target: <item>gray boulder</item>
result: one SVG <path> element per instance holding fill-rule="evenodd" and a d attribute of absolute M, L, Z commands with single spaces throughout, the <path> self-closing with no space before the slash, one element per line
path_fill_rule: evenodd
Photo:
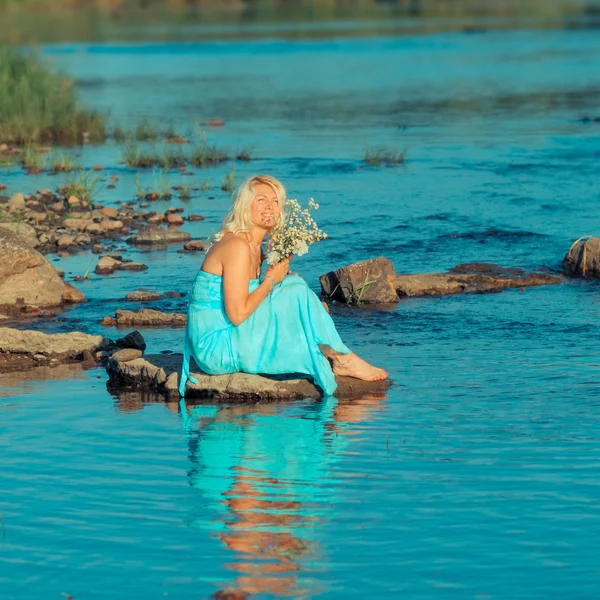
<path fill-rule="evenodd" d="M 590 277 L 600 278 L 600 238 L 590 236 L 586 236 L 575 241 L 566 255 L 563 261 L 563 266 L 565 273 L 571 276 Z"/>

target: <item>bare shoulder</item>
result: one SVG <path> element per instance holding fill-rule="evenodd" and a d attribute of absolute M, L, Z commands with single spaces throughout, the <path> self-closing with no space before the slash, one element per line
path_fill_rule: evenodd
<path fill-rule="evenodd" d="M 228 236 L 228 237 L 219 241 L 218 243 L 221 256 L 225 259 L 233 259 L 237 260 L 239 259 L 250 258 L 251 253 L 249 244 L 242 238 L 235 236 Z"/>

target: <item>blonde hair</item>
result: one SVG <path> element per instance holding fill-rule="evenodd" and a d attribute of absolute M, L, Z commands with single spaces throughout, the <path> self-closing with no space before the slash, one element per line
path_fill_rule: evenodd
<path fill-rule="evenodd" d="M 276 226 L 282 224 L 285 219 L 285 208 L 286 192 L 284 187 L 276 178 L 266 175 L 253 175 L 240 185 L 232 197 L 232 206 L 229 212 L 224 219 L 220 231 L 215 237 L 219 239 L 224 233 L 228 232 L 235 235 L 241 233 L 250 233 L 252 228 L 251 215 L 251 205 L 255 196 L 255 191 L 254 186 L 257 184 L 265 184 L 270 186 L 275 192 L 279 201 L 279 207 L 280 213 Z"/>

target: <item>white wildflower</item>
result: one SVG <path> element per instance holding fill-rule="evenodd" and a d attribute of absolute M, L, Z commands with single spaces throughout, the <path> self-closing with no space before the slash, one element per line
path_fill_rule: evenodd
<path fill-rule="evenodd" d="M 273 250 L 273 251 L 268 252 L 267 257 L 267 263 L 271 266 L 273 266 L 278 263 L 283 259 L 279 253 L 279 252 Z"/>

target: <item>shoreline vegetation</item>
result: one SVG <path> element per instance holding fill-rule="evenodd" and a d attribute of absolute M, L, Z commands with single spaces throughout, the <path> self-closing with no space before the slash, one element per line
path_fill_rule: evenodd
<path fill-rule="evenodd" d="M 0 0 L 0 42 L 17 43 L 98 40 L 199 39 L 264 37 L 265 34 L 291 38 L 320 38 L 335 35 L 410 34 L 443 31 L 481 32 L 487 29 L 546 27 L 551 28 L 572 26 L 573 20 L 597 26 L 600 19 L 600 0 L 567 0 L 552 2 L 545 0 L 458 0 L 442 2 L 438 0 L 303 0 L 280 2 L 272 0 L 102 0 Z"/>

